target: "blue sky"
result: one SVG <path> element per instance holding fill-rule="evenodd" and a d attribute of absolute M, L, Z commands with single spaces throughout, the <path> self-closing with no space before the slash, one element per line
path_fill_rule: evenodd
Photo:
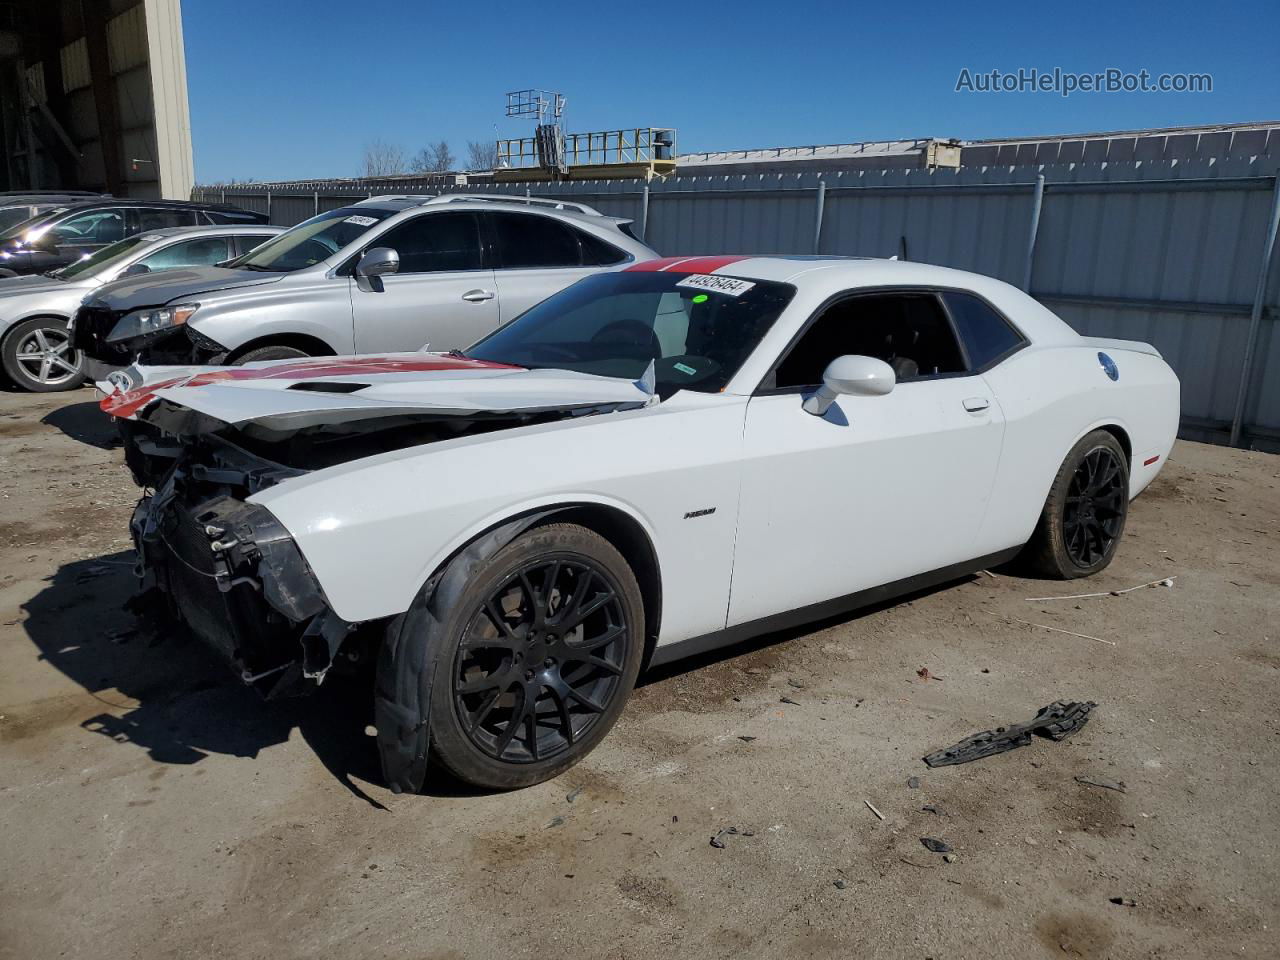
<path fill-rule="evenodd" d="M 413 151 L 443 137 L 462 158 L 467 140 L 526 135 L 533 124 L 504 118 L 504 92 L 528 86 L 561 90 L 569 98 L 565 121 L 569 132 L 652 125 L 677 127 L 680 152 L 932 136 L 972 139 L 1173 125 L 1280 119 L 1280 2 L 1231 3 L 969 3 L 827 4 L 805 0 L 664 5 L 598 2 L 522 3 L 333 2 L 326 0 L 183 0 L 184 27 L 197 182 L 357 175 L 365 143 L 380 138 Z M 1210 73 L 1212 94 L 955 93 L 959 72 L 1056 68 L 1081 74 L 1106 69 Z"/>

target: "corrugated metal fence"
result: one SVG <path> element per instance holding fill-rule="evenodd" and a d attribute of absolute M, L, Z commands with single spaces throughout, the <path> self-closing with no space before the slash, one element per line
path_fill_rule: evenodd
<path fill-rule="evenodd" d="M 1028 289 L 1083 334 L 1145 340 L 1157 346 L 1182 378 L 1183 436 L 1220 442 L 1234 440 L 1280 451 L 1280 269 L 1274 269 L 1274 240 L 1280 201 L 1274 158 L 1207 162 L 1112 163 L 1051 166 L 673 177 L 663 181 L 600 181 L 424 187 L 422 180 L 196 187 L 196 199 L 221 200 L 268 214 L 274 223 L 288 225 L 367 196 L 387 193 L 456 192 L 557 197 L 589 203 L 609 215 L 631 218 L 650 245 L 662 253 L 811 253 L 900 257 L 988 274 Z"/>

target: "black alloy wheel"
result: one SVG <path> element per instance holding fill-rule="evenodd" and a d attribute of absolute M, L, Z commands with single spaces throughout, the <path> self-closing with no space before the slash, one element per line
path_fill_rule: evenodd
<path fill-rule="evenodd" d="M 1033 535 L 1015 562 L 1028 573 L 1060 579 L 1072 579 L 1092 575 L 1106 568 L 1113 559 L 1124 530 L 1129 502 L 1129 459 L 1117 436 L 1106 430 L 1095 430 L 1079 440 L 1067 454 L 1054 478 Z"/>
<path fill-rule="evenodd" d="M 1127 502 L 1127 485 L 1124 474 L 1126 466 L 1108 447 L 1100 446 L 1086 454 L 1073 473 L 1066 497 L 1063 521 L 1063 537 L 1067 552 L 1073 561 L 1083 568 L 1093 567 L 1111 551 L 1122 530 Z"/>
<path fill-rule="evenodd" d="M 486 756 L 503 763 L 530 763 L 556 758 L 588 736 L 623 688 L 631 633 L 620 589 L 607 569 L 588 556 L 564 552 L 536 557 L 505 577 L 475 609 L 465 627 L 453 663 L 452 687 L 457 720 L 471 743 Z"/>

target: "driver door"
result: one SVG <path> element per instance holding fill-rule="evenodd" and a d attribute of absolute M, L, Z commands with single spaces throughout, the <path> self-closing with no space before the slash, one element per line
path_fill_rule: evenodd
<path fill-rule="evenodd" d="M 500 318 L 498 292 L 493 271 L 484 264 L 478 218 L 468 212 L 430 212 L 417 216 L 371 241 L 369 247 L 387 247 L 397 251 L 401 263 L 397 273 L 375 278 L 349 278 L 356 350 L 362 354 L 420 350 L 445 351 L 465 348 L 497 327 Z"/>
<path fill-rule="evenodd" d="M 914 292 L 853 296 L 833 304 L 814 320 L 748 404 L 745 427 L 743 481 L 728 626 L 852 594 L 979 557 L 978 538 L 997 467 L 1004 421 L 984 378 L 970 373 L 944 309 L 935 294 Z M 872 355 L 891 363 L 902 379 L 884 396 L 840 396 L 823 417 L 804 412 L 802 401 L 818 384 L 827 362 L 843 354 Z"/>

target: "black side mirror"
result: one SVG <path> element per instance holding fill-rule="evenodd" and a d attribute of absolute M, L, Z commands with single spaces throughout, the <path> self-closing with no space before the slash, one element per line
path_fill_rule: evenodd
<path fill-rule="evenodd" d="M 125 277 L 146 274 L 152 272 L 150 267 L 143 263 L 138 262 L 131 265 L 120 273 L 120 277 Z"/>

